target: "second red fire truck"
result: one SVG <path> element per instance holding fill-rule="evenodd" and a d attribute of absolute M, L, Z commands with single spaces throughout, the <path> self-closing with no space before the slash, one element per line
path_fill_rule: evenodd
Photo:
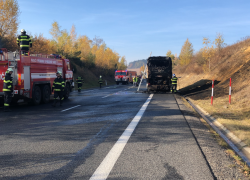
<path fill-rule="evenodd" d="M 3 88 L 5 73 L 10 66 L 14 71 L 12 75 L 13 79 L 13 85 L 14 89 L 13 96 L 13 101 L 17 101 L 20 99 L 28 100 L 32 101 L 36 105 L 42 103 L 48 103 L 52 94 L 51 90 L 53 85 L 53 82 L 56 77 L 56 71 L 62 71 L 62 76 L 65 81 L 65 89 L 64 98 L 67 99 L 74 85 L 73 78 L 73 73 L 70 67 L 70 61 L 67 59 L 58 58 L 53 55 L 35 54 L 31 54 L 27 56 L 16 54 L 11 52 L 7 52 L 7 49 L 2 48 L 0 51 L 0 98 L 3 98 Z"/>
<path fill-rule="evenodd" d="M 115 81 L 117 85 L 120 83 L 124 84 L 133 83 L 133 78 L 137 76 L 137 75 L 136 71 L 119 70 L 116 70 L 115 73 Z"/>

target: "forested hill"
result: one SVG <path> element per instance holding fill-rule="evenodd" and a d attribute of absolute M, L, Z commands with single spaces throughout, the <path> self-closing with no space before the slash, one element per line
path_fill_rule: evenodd
<path fill-rule="evenodd" d="M 143 67 L 141 66 L 146 65 L 147 61 L 146 59 L 141 59 L 143 60 L 139 60 L 131 62 L 130 62 L 127 68 L 129 69 L 133 69 Z"/>

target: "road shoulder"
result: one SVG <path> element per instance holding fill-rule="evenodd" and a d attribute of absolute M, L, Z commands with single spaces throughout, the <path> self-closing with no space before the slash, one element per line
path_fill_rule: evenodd
<path fill-rule="evenodd" d="M 248 179 L 240 172 L 239 168 L 240 168 L 238 164 L 227 154 L 226 153 L 224 148 L 220 146 L 216 140 L 209 131 L 207 127 L 203 124 L 199 118 L 195 113 L 194 110 L 189 107 L 186 106 L 182 99 L 180 95 L 175 95 L 175 97 L 180 109 L 183 114 L 193 133 L 206 159 L 214 175 L 217 179 Z"/>

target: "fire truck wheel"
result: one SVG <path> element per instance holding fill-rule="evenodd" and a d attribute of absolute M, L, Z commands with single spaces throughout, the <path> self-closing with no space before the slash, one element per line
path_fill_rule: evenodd
<path fill-rule="evenodd" d="M 36 105 L 40 104 L 41 100 L 42 97 L 40 96 L 42 96 L 40 87 L 39 86 L 35 86 L 34 89 L 33 95 L 32 100 L 33 98 L 33 103 Z"/>
<path fill-rule="evenodd" d="M 70 92 L 70 88 L 69 84 L 66 84 L 65 92 L 64 99 L 68 99 Z"/>
<path fill-rule="evenodd" d="M 50 99 L 50 89 L 48 85 L 45 85 L 43 88 L 42 99 L 43 103 L 48 103 Z"/>

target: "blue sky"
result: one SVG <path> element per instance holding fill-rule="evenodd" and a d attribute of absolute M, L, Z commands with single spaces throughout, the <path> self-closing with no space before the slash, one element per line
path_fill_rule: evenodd
<path fill-rule="evenodd" d="M 250 0 L 244 0 L 174 0 L 90 0 L 66 0 L 45 0 L 41 1 L 27 0 L 18 0 L 21 12 L 19 29 L 24 29 L 34 35 L 42 33 L 46 38 L 51 38 L 49 31 L 53 22 L 57 21 L 62 29 L 70 30 L 74 23 L 78 35 L 86 35 L 92 40 L 96 35 L 104 40 L 107 46 L 119 53 L 120 56 L 125 56 L 128 63 L 140 59 L 146 59 L 152 51 L 152 56 L 162 56 L 166 55 L 167 51 L 171 50 L 173 54 L 179 54 L 183 45 L 187 38 L 193 45 L 194 50 L 197 51 L 203 47 L 202 42 L 203 37 L 207 37 L 214 41 L 217 33 L 223 34 L 226 44 L 232 44 L 245 37 L 250 35 Z"/>

